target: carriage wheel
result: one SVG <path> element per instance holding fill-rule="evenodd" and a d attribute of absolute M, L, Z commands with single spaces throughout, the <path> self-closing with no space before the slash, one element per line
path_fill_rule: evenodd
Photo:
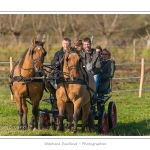
<path fill-rule="evenodd" d="M 93 114 L 91 110 L 88 117 L 88 125 L 89 131 L 93 131 L 95 127 L 95 124 Z"/>
<path fill-rule="evenodd" d="M 107 115 L 105 110 L 103 110 L 100 115 L 98 122 L 98 133 L 106 134 L 108 131 L 108 126 L 107 119 Z"/>
<path fill-rule="evenodd" d="M 108 120 L 110 130 L 111 128 L 116 126 L 117 122 L 117 113 L 116 106 L 114 102 L 110 102 L 108 106 Z"/>
<path fill-rule="evenodd" d="M 43 129 L 49 129 L 50 127 L 50 118 L 49 113 L 43 112 L 40 114 L 40 127 L 41 131 Z"/>

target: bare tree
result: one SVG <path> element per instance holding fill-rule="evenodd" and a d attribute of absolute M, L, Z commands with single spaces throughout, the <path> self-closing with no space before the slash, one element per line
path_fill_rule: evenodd
<path fill-rule="evenodd" d="M 33 29 L 38 39 L 39 39 L 41 35 L 44 31 L 45 29 L 44 30 L 45 24 L 45 15 L 37 14 L 32 14 L 31 19 L 32 17 L 32 23 Z"/>
<path fill-rule="evenodd" d="M 144 43 L 145 39 L 147 43 L 147 49 L 149 49 L 150 47 L 150 36 L 149 32 L 147 28 L 145 28 L 146 34 L 146 36 L 143 36 L 138 33 L 137 34 L 140 38 L 143 43 Z"/>
<path fill-rule="evenodd" d="M 22 29 L 24 21 L 24 14 L 9 14 L 8 20 L 9 22 L 9 26 L 11 31 L 14 35 L 17 43 L 18 43 L 18 39 L 22 31 Z"/>
<path fill-rule="evenodd" d="M 105 37 L 105 44 L 103 45 L 107 46 L 109 44 L 109 40 L 111 36 L 114 32 L 114 31 L 118 26 L 119 23 L 118 22 L 119 15 L 117 14 L 112 16 L 104 15 L 106 14 L 100 15 L 94 14 L 92 18 L 92 23 L 93 21 L 92 26 L 93 30 L 94 30 L 99 33 Z"/>
<path fill-rule="evenodd" d="M 0 15 L 0 36 L 3 37 L 3 35 L 7 32 L 8 28 L 8 25 L 6 15 Z"/>
<path fill-rule="evenodd" d="M 62 38 L 63 38 L 66 31 L 67 25 L 68 25 L 67 22 L 68 24 L 67 19 L 68 15 L 66 14 L 51 14 L 53 15 L 48 15 L 47 22 L 48 25 L 51 31 L 56 35 L 57 35 L 60 40 L 62 40 Z"/>
<path fill-rule="evenodd" d="M 69 21 L 71 28 L 73 32 L 74 40 L 78 40 L 76 39 L 79 38 L 79 37 L 83 31 L 84 27 L 83 25 L 84 21 L 83 23 L 84 18 L 83 20 L 83 15 L 75 14 L 69 14 Z"/>
<path fill-rule="evenodd" d="M 123 34 L 123 36 L 130 37 L 135 33 L 138 28 L 142 25 L 140 21 L 139 20 L 144 17 L 140 15 L 120 14 L 93 14 L 92 16 L 91 14 L 88 20 L 88 23 L 85 23 L 89 26 L 90 30 L 92 28 L 97 34 L 97 35 L 101 36 L 105 39 L 104 44 L 106 46 L 110 45 L 112 40 L 112 36 L 114 38 L 116 36 L 120 37 L 121 34 Z"/>

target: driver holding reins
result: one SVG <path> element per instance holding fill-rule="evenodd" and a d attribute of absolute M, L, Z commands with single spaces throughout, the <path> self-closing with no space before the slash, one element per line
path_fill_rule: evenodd
<path fill-rule="evenodd" d="M 54 56 L 54 57 L 50 63 L 52 67 L 53 66 L 55 67 L 51 68 L 50 68 L 49 72 L 50 70 L 49 78 L 56 78 L 59 77 L 60 70 L 61 72 L 63 68 L 63 62 L 65 51 L 66 53 L 67 46 L 71 46 L 71 39 L 69 38 L 64 38 L 62 41 L 62 48 L 55 53 Z M 54 79 L 52 85 L 49 83 L 47 86 L 47 87 L 52 95 L 56 98 L 55 94 L 57 86 L 56 81 L 55 79 Z"/>

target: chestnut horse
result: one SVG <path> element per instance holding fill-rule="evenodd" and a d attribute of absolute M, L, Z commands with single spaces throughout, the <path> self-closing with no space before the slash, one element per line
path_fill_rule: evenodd
<path fill-rule="evenodd" d="M 68 117 L 68 130 L 66 131 L 71 131 L 72 121 L 74 121 L 74 127 L 73 132 L 76 133 L 77 131 L 77 123 L 79 118 L 81 107 L 82 109 L 82 131 L 84 131 L 87 124 L 88 117 L 90 112 L 91 104 L 91 99 L 94 93 L 95 89 L 95 82 L 93 76 L 90 72 L 86 72 L 83 68 L 81 59 L 77 51 L 71 51 L 69 47 L 68 48 L 64 56 L 63 73 L 63 77 L 61 82 L 61 80 L 57 82 L 56 99 L 57 97 L 57 105 L 59 112 L 58 118 L 59 120 L 59 124 L 58 128 L 59 130 L 63 130 L 63 121 L 64 113 L 65 109 L 66 109 Z M 87 77 L 89 78 L 87 80 L 86 76 Z"/>
<path fill-rule="evenodd" d="M 21 61 L 18 61 L 14 67 L 11 72 L 10 77 L 11 82 L 10 83 L 10 87 L 16 101 L 19 119 L 19 129 L 27 129 L 28 127 L 27 115 L 28 113 L 27 101 L 26 98 L 30 98 L 31 102 L 29 101 L 32 105 L 32 113 L 33 115 L 31 120 L 30 127 L 32 129 L 38 129 L 38 111 L 39 103 L 43 95 L 44 88 L 43 81 L 44 80 L 38 79 L 34 79 L 34 77 L 38 77 L 42 76 L 44 72 L 43 69 L 44 56 L 46 55 L 46 51 L 43 47 L 45 42 L 45 38 L 41 41 L 36 41 L 35 37 L 34 39 L 33 37 L 32 44 L 25 52 L 20 60 Z M 22 120 L 24 117 L 24 121 Z"/>

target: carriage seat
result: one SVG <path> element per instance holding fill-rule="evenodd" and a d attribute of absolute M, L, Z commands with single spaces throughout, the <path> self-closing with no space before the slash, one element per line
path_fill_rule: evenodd
<path fill-rule="evenodd" d="M 112 91 L 110 87 L 108 87 L 108 88 L 102 91 L 99 91 L 99 94 L 102 95 L 108 94 Z"/>
<path fill-rule="evenodd" d="M 99 95 L 103 95 L 108 94 L 113 90 L 111 90 L 111 86 L 110 82 L 111 84 L 111 79 L 105 82 L 101 83 L 100 82 L 99 89 Z"/>

